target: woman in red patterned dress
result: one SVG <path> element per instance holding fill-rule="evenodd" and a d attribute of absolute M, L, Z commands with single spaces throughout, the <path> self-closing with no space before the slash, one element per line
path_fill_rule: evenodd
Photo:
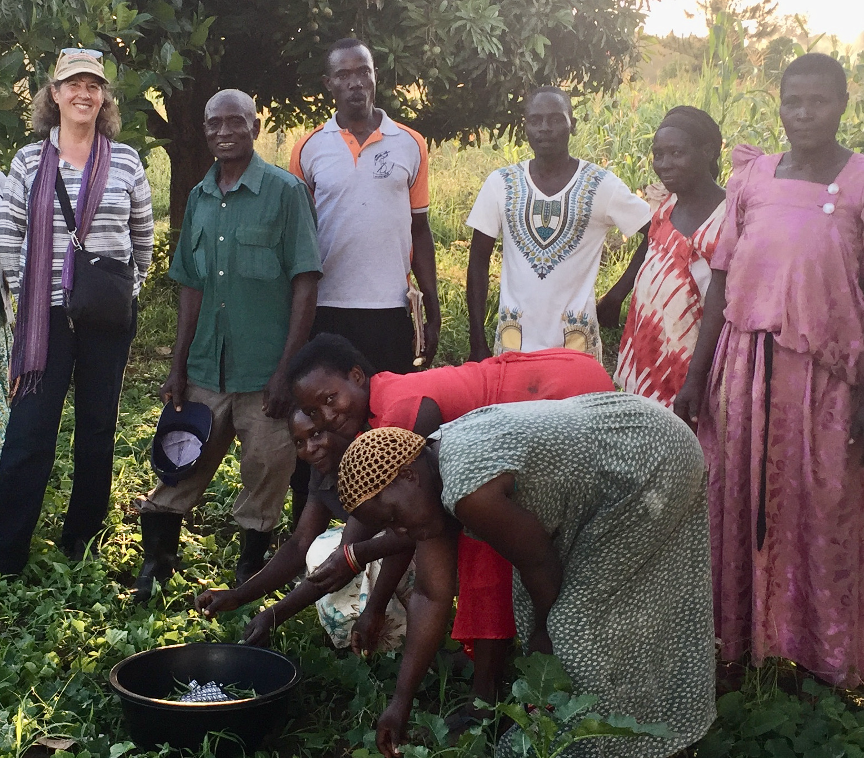
<path fill-rule="evenodd" d="M 679 106 L 669 111 L 655 134 L 653 145 L 653 168 L 670 194 L 655 213 L 650 226 L 648 248 L 643 261 L 635 255 L 624 275 L 604 298 L 618 303 L 618 308 L 610 307 L 616 321 L 624 298 L 632 286 L 634 290 L 621 344 L 615 382 L 625 390 L 655 400 L 670 408 L 685 378 L 698 335 L 704 298 L 711 276 L 710 263 L 725 212 L 725 192 L 717 183 L 722 139 L 718 125 L 706 112 L 689 106 Z"/>

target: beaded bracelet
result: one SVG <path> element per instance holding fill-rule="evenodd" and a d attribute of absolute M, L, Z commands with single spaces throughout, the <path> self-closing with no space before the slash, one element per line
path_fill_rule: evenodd
<path fill-rule="evenodd" d="M 357 563 L 353 549 L 353 544 L 345 544 L 343 547 L 343 554 L 352 572 L 357 576 L 362 570 Z"/>

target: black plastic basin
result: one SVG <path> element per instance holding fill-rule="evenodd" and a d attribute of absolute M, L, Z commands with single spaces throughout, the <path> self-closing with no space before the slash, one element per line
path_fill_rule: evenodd
<path fill-rule="evenodd" d="M 242 745 L 227 739 L 220 739 L 218 753 L 222 755 L 254 751 L 268 735 L 281 733 L 288 718 L 297 714 L 297 693 L 291 691 L 300 680 L 299 666 L 287 657 L 268 649 L 233 644 L 193 643 L 159 648 L 133 655 L 114 666 L 109 675 L 110 685 L 120 697 L 127 728 L 131 738 L 138 746 L 151 749 L 166 742 L 175 748 L 198 749 L 208 732 L 227 732 L 240 739 Z M 246 690 L 254 689 L 257 696 L 248 699 L 216 703 L 180 703 L 164 699 L 177 691 L 178 682 L 185 684 L 194 679 L 203 684 L 212 681 Z"/>

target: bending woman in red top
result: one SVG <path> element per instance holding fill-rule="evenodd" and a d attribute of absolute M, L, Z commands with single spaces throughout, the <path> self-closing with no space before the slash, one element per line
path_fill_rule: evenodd
<path fill-rule="evenodd" d="M 289 369 L 289 379 L 295 399 L 317 426 L 349 439 L 369 427 L 398 426 L 427 437 L 441 425 L 478 408 L 494 404 L 545 399 L 563 399 L 582 394 L 614 389 L 608 374 L 592 356 L 567 349 L 552 349 L 527 353 L 510 352 L 487 360 L 403 375 L 387 372 L 371 375 L 366 361 L 346 339 L 334 335 L 320 334 L 298 352 Z M 515 633 L 512 606 L 512 566 L 486 544 L 461 535 L 458 564 L 460 586 L 459 601 L 452 635 L 475 654 L 474 692 L 488 702 L 493 702 L 502 675 L 505 653 Z M 345 570 L 337 555 L 330 566 L 322 565 L 316 573 Z"/>

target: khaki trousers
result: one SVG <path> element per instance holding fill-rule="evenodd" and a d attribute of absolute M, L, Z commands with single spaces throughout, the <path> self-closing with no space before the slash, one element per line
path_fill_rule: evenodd
<path fill-rule="evenodd" d="M 233 517 L 241 528 L 264 532 L 272 530 L 279 521 L 295 463 L 295 447 L 289 433 L 287 419 L 270 419 L 262 412 L 263 392 L 241 393 L 221 393 L 208 390 L 188 383 L 184 400 L 204 403 L 212 410 L 213 420 L 211 434 L 191 475 L 172 488 L 160 482 L 145 498 L 139 498 L 136 504 L 140 512 L 168 512 L 184 514 L 191 510 L 200 500 L 236 436 L 240 443 L 240 471 L 242 487 L 233 504 Z"/>

